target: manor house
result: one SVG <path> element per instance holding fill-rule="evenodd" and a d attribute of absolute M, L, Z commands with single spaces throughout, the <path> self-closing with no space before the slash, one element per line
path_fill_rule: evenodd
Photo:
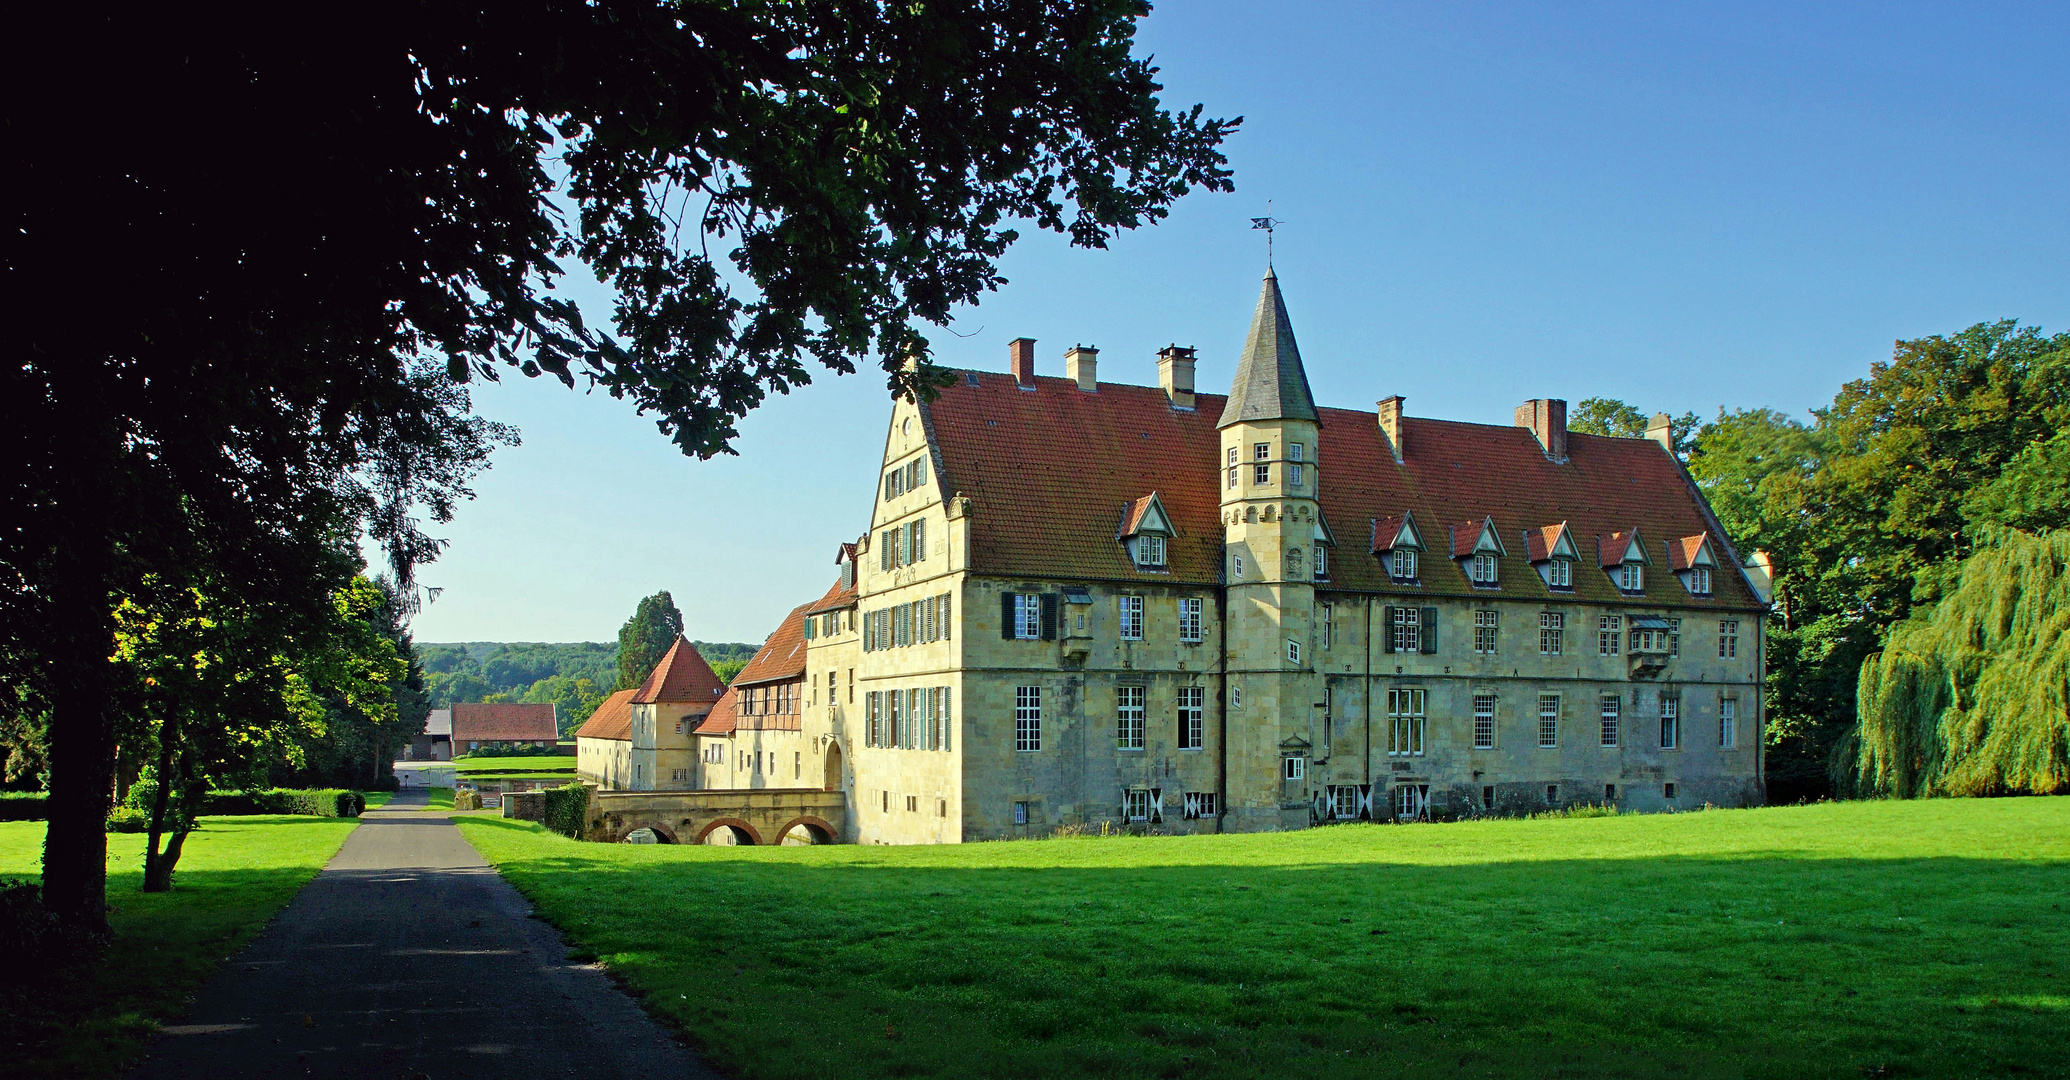
<path fill-rule="evenodd" d="M 1008 372 L 959 371 L 934 401 L 894 405 L 868 532 L 837 552 L 838 578 L 823 597 L 794 609 L 746 670 L 721 692 L 702 674 L 654 678 L 643 691 L 655 721 L 623 723 L 633 752 L 584 776 L 632 790 L 826 787 L 846 793 L 849 841 L 944 842 L 1046 834 L 1063 825 L 1141 825 L 1172 832 L 1261 831 L 1346 820 L 1521 812 L 1587 802 L 1649 810 L 1761 801 L 1761 680 L 1767 577 L 1760 557 L 1743 561 L 1671 448 L 1665 416 L 1640 440 L 1570 433 L 1561 399 L 1525 401 L 1508 427 L 1409 417 L 1399 396 L 1362 411 L 1315 404 L 1276 276 L 1268 272 L 1228 396 L 1196 392 L 1194 349 L 1162 349 L 1155 386 L 1100 381 L 1096 349 L 1068 349 L 1062 377 L 1037 374 L 1035 342 L 1013 341 Z"/>

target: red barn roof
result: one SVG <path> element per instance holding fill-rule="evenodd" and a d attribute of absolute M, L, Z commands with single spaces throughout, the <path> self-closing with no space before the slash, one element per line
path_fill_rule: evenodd
<path fill-rule="evenodd" d="M 452 706 L 452 738 L 455 743 L 501 741 L 555 741 L 558 737 L 555 706 L 550 704 L 506 703 L 457 703 Z"/>

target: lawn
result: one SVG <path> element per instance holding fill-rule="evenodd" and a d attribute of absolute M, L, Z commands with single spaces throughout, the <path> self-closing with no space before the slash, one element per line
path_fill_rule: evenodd
<path fill-rule="evenodd" d="M 428 804 L 421 809 L 427 811 L 447 812 L 453 809 L 454 788 L 449 787 L 432 787 L 427 789 L 428 797 Z"/>
<path fill-rule="evenodd" d="M 529 755 L 494 757 L 461 757 L 452 763 L 461 775 L 484 774 L 522 774 L 544 772 L 552 773 L 565 772 L 571 774 L 577 769 L 577 758 L 573 755 Z"/>
<path fill-rule="evenodd" d="M 211 818 L 187 841 L 172 893 L 141 893 L 143 835 L 110 834 L 108 895 L 114 939 L 102 960 L 78 969 L 54 971 L 34 981 L 27 999 L 0 1001 L 0 1056 L 7 1076 L 95 1077 L 113 1075 L 147 1040 L 160 1022 L 180 1015 L 193 992 L 231 954 L 263 926 L 335 853 L 357 821 L 300 816 Z M 33 878 L 39 875 L 43 822 L 0 823 L 0 875 Z"/>
<path fill-rule="evenodd" d="M 465 834 L 547 916 L 734 1076 L 1201 1077 L 1763 1077 L 2070 1076 L 2070 798 L 1857 803 L 1687 814 L 1401 826 L 1349 825 L 1277 835 L 1036 841 L 933 847 L 719 848 L 578 844 L 519 821 L 463 819 Z"/>

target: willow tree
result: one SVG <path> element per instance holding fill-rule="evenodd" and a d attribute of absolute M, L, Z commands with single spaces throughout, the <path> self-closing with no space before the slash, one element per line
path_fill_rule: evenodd
<path fill-rule="evenodd" d="M 1952 589 L 1935 605 L 1893 628 L 1884 650 L 1863 663 L 1858 692 L 1858 769 L 1862 789 L 1907 797 L 2070 792 L 2070 530 L 2038 536 L 2008 530 L 1963 563 Z"/>

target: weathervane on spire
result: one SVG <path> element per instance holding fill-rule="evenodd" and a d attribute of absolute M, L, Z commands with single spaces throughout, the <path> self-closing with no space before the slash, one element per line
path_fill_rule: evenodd
<path fill-rule="evenodd" d="M 1265 230 L 1268 234 L 1268 270 L 1272 265 L 1272 249 L 1273 233 L 1277 225 L 1286 223 L 1284 221 L 1270 216 L 1271 200 L 1268 200 L 1268 215 L 1263 217 L 1255 217 L 1251 219 L 1253 230 Z"/>

